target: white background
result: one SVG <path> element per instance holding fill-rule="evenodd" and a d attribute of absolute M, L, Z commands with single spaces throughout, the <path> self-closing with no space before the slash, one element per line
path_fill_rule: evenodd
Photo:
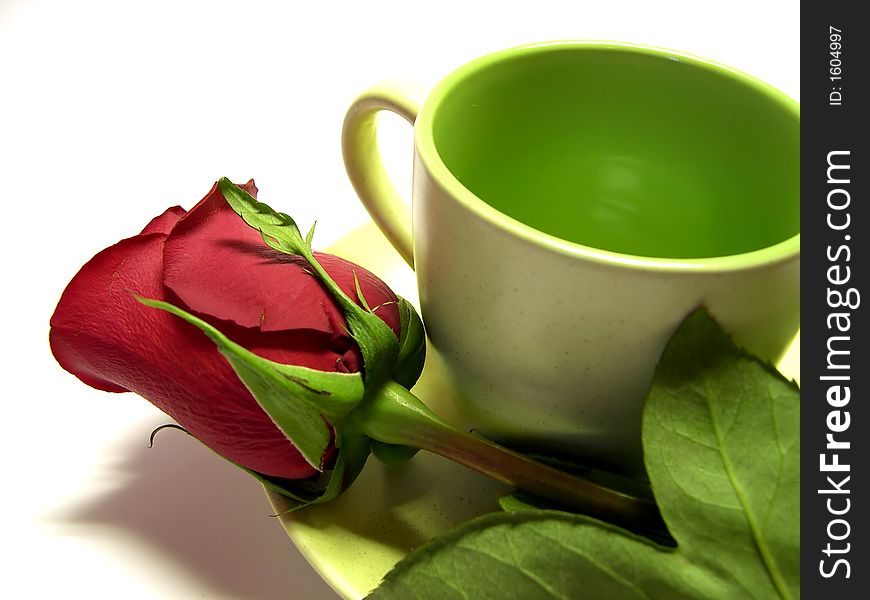
<path fill-rule="evenodd" d="M 0 526 L 0 598 L 90 598 L 335 599 L 335 595 L 305 563 L 273 518 L 259 486 L 187 437 L 167 431 L 152 450 L 147 448 L 148 433 L 167 420 L 141 398 L 93 391 L 56 366 L 47 348 L 48 319 L 63 288 L 79 267 L 100 249 L 134 233 L 168 205 L 192 206 L 221 175 L 240 181 L 255 177 L 263 200 L 295 216 L 303 229 L 318 219 L 318 244 L 324 246 L 367 219 L 344 175 L 338 138 L 345 109 L 357 93 L 381 78 L 406 78 L 431 86 L 446 73 L 475 56 L 517 44 L 556 39 L 607 39 L 663 46 L 711 58 L 748 72 L 799 98 L 799 2 L 599 1 L 453 2 L 352 2 L 0 0 L 0 202 L 2 206 L 2 392 Z M 387 122 L 384 145 L 402 189 L 410 185 L 411 130 L 397 119 Z"/>

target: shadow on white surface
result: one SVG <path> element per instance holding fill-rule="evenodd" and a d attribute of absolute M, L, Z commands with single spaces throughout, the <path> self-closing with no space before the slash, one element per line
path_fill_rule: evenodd
<path fill-rule="evenodd" d="M 188 590 L 199 589 L 199 597 L 260 600 L 283 598 L 304 598 L 308 600 L 335 600 L 338 596 L 317 575 L 289 540 L 278 521 L 270 515 L 270 507 L 260 485 L 181 431 L 167 430 L 157 434 L 153 448 L 147 448 L 147 434 L 154 428 L 168 421 L 163 419 L 140 423 L 140 435 L 123 440 L 100 475 L 109 481 L 106 490 L 79 504 L 55 512 L 51 520 L 64 529 L 68 527 L 78 536 L 97 535 L 118 543 L 119 552 L 138 545 L 138 555 L 144 549 L 156 562 L 171 562 L 171 572 L 178 572 Z M 151 578 L 146 571 L 143 580 Z M 160 576 L 160 568 L 152 576 Z"/>

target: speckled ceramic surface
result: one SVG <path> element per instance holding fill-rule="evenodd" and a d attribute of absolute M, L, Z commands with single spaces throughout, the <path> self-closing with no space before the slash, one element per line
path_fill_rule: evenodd
<path fill-rule="evenodd" d="M 624 44 L 560 42 L 510 49 L 470 62 L 441 81 L 420 106 L 399 88 L 380 86 L 361 96 L 348 112 L 342 140 L 346 166 L 360 198 L 417 274 L 423 320 L 459 393 L 457 400 L 477 431 L 537 451 L 570 449 L 580 459 L 630 473 L 642 472 L 639 432 L 643 399 L 664 345 L 688 313 L 702 303 L 737 341 L 762 357 L 774 359 L 788 346 L 800 317 L 799 105 L 779 91 L 733 69 L 681 53 Z M 383 173 L 374 140 L 375 116 L 381 109 L 397 112 L 415 125 L 415 153 L 412 216 Z"/>
<path fill-rule="evenodd" d="M 362 598 L 375 587 L 392 566 L 410 551 L 433 537 L 474 516 L 497 509 L 496 498 L 504 489 L 501 485 L 434 455 L 420 453 L 411 462 L 396 470 L 389 470 L 371 458 L 360 477 L 346 493 L 334 502 L 282 516 L 280 520 L 293 541 L 320 574 L 344 598 L 355 600 Z M 416 297 L 414 274 L 371 223 L 347 237 L 330 250 L 366 267 L 383 278 L 401 295 L 413 301 Z M 453 406 L 454 392 L 445 381 L 439 356 L 433 354 L 429 358 L 423 376 L 413 391 L 439 414 L 456 424 L 463 422 Z M 781 365 L 781 370 L 794 377 L 799 376 L 799 340 L 795 341 Z M 281 498 L 269 494 L 276 513 L 285 506 Z"/>

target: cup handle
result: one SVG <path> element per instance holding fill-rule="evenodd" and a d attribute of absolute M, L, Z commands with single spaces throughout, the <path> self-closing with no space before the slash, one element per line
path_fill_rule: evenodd
<path fill-rule="evenodd" d="M 376 85 L 359 96 L 350 107 L 346 115 L 342 130 L 342 152 L 346 170 L 356 192 L 375 222 L 407 263 L 413 268 L 414 264 L 413 253 L 410 204 L 402 199 L 386 172 L 377 144 L 376 116 L 380 111 L 389 110 L 403 117 L 413 126 L 419 111 L 419 102 L 416 98 L 422 97 L 410 84 L 385 82 Z"/>

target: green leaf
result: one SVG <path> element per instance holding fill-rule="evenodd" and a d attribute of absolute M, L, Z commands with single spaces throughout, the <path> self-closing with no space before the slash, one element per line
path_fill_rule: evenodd
<path fill-rule="evenodd" d="M 667 548 L 613 526 L 578 515 L 523 507 L 515 497 L 507 503 L 515 512 L 484 516 L 411 553 L 388 575 L 371 599 L 530 598 L 551 599 L 800 598 L 799 558 L 799 389 L 769 366 L 737 348 L 703 310 L 692 314 L 670 341 L 657 368 L 644 411 L 643 438 L 647 469 L 654 494 L 677 548 Z"/>
<path fill-rule="evenodd" d="M 365 368 L 366 383 L 375 385 L 388 379 L 398 355 L 398 340 L 390 327 L 369 310 L 361 307 L 345 294 L 315 258 L 309 244 L 313 229 L 309 233 L 308 239 L 303 239 L 296 223 L 290 216 L 276 211 L 267 205 L 257 200 L 226 178 L 218 181 L 219 188 L 230 206 L 247 224 L 261 232 L 265 243 L 274 249 L 287 254 L 304 257 L 316 275 L 342 307 L 352 336 L 360 348 Z"/>
<path fill-rule="evenodd" d="M 136 297 L 143 304 L 172 313 L 198 328 L 212 340 L 263 409 L 298 450 L 309 464 L 317 470 L 322 470 L 322 457 L 333 436 L 329 424 L 335 424 L 351 412 L 363 400 L 364 390 L 360 375 L 319 371 L 298 366 L 281 364 L 262 358 L 230 340 L 213 326 L 189 313 L 166 302 Z"/>
<path fill-rule="evenodd" d="M 473 520 L 413 552 L 395 568 L 368 598 L 372 600 L 466 600 L 490 598 L 505 600 L 662 599 L 740 597 L 723 595 L 733 590 L 723 585 L 703 569 L 675 558 L 674 551 L 661 547 L 609 525 L 579 516 L 547 511 L 523 511 L 492 514 Z"/>
<path fill-rule="evenodd" d="M 773 367 L 739 350 L 705 312 L 698 311 L 689 317 L 668 345 L 658 367 L 644 413 L 644 442 L 646 466 L 665 520 L 684 552 L 698 563 L 729 574 L 747 587 L 747 593 L 766 591 L 768 596 L 799 597 L 799 563 L 800 403 L 798 386 L 782 377 Z"/>

